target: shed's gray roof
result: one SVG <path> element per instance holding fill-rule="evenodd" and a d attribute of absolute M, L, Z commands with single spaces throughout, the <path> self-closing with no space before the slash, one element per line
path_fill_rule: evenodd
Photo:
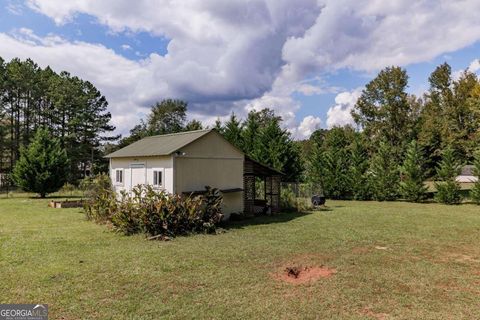
<path fill-rule="evenodd" d="M 184 132 L 146 137 L 112 153 L 105 156 L 107 158 L 128 157 L 151 156 L 169 155 L 187 145 L 209 133 L 215 129 L 208 129 L 206 130 L 200 130 Z"/>

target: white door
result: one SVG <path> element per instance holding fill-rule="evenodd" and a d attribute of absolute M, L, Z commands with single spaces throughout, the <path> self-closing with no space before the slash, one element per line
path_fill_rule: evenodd
<path fill-rule="evenodd" d="M 145 165 L 141 164 L 133 164 L 130 166 L 131 170 L 131 189 L 136 186 L 142 184 L 146 184 L 146 172 Z"/>

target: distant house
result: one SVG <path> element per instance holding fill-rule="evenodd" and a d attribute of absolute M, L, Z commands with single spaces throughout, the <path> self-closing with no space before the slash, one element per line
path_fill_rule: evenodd
<path fill-rule="evenodd" d="M 110 161 L 110 176 L 114 187 L 117 192 L 124 190 L 128 192 L 136 185 L 151 185 L 155 188 L 176 194 L 198 194 L 204 191 L 206 185 L 222 190 L 224 201 L 224 212 L 227 218 L 233 212 L 253 212 L 258 211 L 260 206 L 273 212 L 278 211 L 280 196 L 280 181 L 281 173 L 246 157 L 243 152 L 231 144 L 220 134 L 213 129 L 209 129 L 146 137 L 106 156 Z M 263 196 L 257 200 L 255 188 L 259 181 L 263 181 Z"/>
<path fill-rule="evenodd" d="M 466 165 L 462 167 L 460 175 L 459 174 L 456 178 L 456 181 L 462 183 L 474 183 L 478 181 L 478 177 L 473 175 L 474 167 L 473 165 Z"/>

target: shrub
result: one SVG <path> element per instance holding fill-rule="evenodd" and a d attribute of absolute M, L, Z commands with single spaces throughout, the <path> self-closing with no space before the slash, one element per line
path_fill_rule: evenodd
<path fill-rule="evenodd" d="M 437 191 L 435 198 L 438 202 L 451 205 L 453 204 L 457 204 L 461 202 L 460 185 L 456 180 L 456 176 L 460 173 L 460 163 L 456 160 L 454 152 L 452 148 L 449 147 L 444 150 L 441 162 L 437 168 L 437 174 L 439 181 L 435 183 Z"/>
<path fill-rule="evenodd" d="M 296 211 L 297 209 L 297 201 L 295 193 L 288 187 L 283 187 L 281 188 L 280 201 L 280 208 L 285 211 Z"/>
<path fill-rule="evenodd" d="M 219 190 L 214 188 L 206 187 L 206 192 L 204 196 L 187 197 L 168 193 L 164 191 L 157 192 L 151 185 L 134 187 L 131 193 L 122 192 L 120 199 L 116 200 L 112 189 L 104 186 L 97 189 L 101 192 L 94 192 L 86 207 L 87 217 L 97 221 L 110 221 L 116 230 L 126 235 L 130 235 L 142 232 L 151 237 L 170 237 L 192 233 L 213 233 L 223 217 L 221 207 L 223 199 Z M 103 180 L 99 180 L 97 185 L 101 185 Z"/>
<path fill-rule="evenodd" d="M 435 197 L 436 201 L 446 204 L 451 205 L 460 203 L 462 199 L 460 192 L 460 188 L 458 183 L 453 181 L 444 182 L 436 183 L 436 187 L 437 191 Z"/>
<path fill-rule="evenodd" d="M 45 198 L 46 194 L 58 191 L 65 183 L 68 170 L 68 159 L 65 149 L 61 147 L 59 139 L 52 137 L 48 129 L 40 127 L 37 131 L 32 141 L 27 148 L 21 148 L 19 161 L 18 159 L 13 170 L 13 178 L 16 184 L 25 191 L 38 193 L 41 198 Z"/>
<path fill-rule="evenodd" d="M 66 194 L 70 194 L 71 197 L 76 189 L 76 187 L 68 182 L 64 184 L 60 190 L 61 193 Z"/>
<path fill-rule="evenodd" d="M 101 174 L 93 178 L 90 178 L 82 181 L 81 187 L 86 188 L 87 192 L 85 194 L 87 198 L 84 205 L 87 219 L 96 221 L 97 222 L 106 222 L 110 220 L 117 207 L 116 195 L 112 188 L 109 176 L 105 174 Z"/>
<path fill-rule="evenodd" d="M 202 229 L 201 231 L 207 232 L 211 232 L 215 231 L 215 227 L 221 220 L 223 218 L 222 209 L 223 198 L 220 191 L 217 189 L 206 186 L 206 192 L 203 198 L 204 202 L 203 215 L 202 221 L 203 219 Z"/>
<path fill-rule="evenodd" d="M 478 178 L 470 192 L 470 196 L 472 199 L 472 201 L 478 205 L 480 205 L 480 149 L 475 152 L 475 156 L 473 174 Z"/>
<path fill-rule="evenodd" d="M 141 219 L 142 219 L 140 210 L 141 208 L 136 195 L 137 189 L 133 189 L 134 195 L 132 198 L 127 192 L 122 192 L 120 201 L 116 201 L 114 206 L 112 207 L 113 211 L 109 218 L 115 229 L 120 232 L 126 235 L 132 235 L 137 233 L 142 230 L 142 224 Z"/>

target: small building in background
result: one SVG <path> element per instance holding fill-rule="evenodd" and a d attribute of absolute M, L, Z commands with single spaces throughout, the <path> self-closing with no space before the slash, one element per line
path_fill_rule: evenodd
<path fill-rule="evenodd" d="M 466 165 L 462 167 L 460 175 L 459 174 L 456 178 L 456 181 L 460 183 L 474 183 L 478 181 L 478 177 L 476 176 L 474 176 L 474 166 L 472 165 Z"/>

